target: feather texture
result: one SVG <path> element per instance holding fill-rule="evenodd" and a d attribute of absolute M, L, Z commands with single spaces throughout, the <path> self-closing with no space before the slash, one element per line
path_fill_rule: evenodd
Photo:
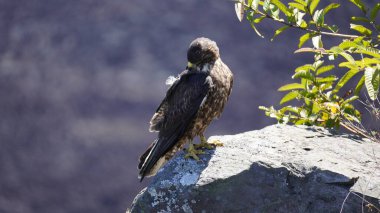
<path fill-rule="evenodd" d="M 203 102 L 204 103 L 212 84 L 212 79 L 207 73 L 193 72 L 188 71 L 181 75 L 179 80 L 172 85 L 167 92 L 166 96 L 156 111 L 151 121 L 150 130 L 158 131 L 159 133 L 158 138 L 140 158 L 139 173 L 141 180 L 148 173 L 161 157 L 173 147 L 183 135 L 189 125 L 194 119 Z"/>

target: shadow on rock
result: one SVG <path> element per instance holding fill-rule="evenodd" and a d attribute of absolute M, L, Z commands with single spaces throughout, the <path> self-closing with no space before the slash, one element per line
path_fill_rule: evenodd
<path fill-rule="evenodd" d="M 195 199 L 196 203 L 190 205 L 193 212 L 202 212 L 202 210 L 208 212 L 340 212 L 343 204 L 343 212 L 361 212 L 363 207 L 364 212 L 370 212 L 380 207 L 377 199 L 366 196 L 364 201 L 359 193 L 350 192 L 350 188 L 356 183 L 357 178 L 349 178 L 343 175 L 329 171 L 316 169 L 311 171 L 295 171 L 290 168 L 283 167 L 277 168 L 271 168 L 259 163 L 251 164 L 250 169 L 225 179 L 217 180 L 206 185 L 195 188 L 189 197 L 176 198 L 179 200 L 188 200 Z"/>
<path fill-rule="evenodd" d="M 196 163 L 179 159 L 169 164 L 165 169 L 172 169 L 172 173 L 165 170 L 167 177 L 159 176 L 153 181 L 154 187 L 150 186 L 147 191 L 142 192 L 132 208 L 132 212 L 156 212 L 160 211 L 179 212 L 340 212 L 341 208 L 346 212 L 369 212 L 379 207 L 378 200 L 367 196 L 364 201 L 361 194 L 350 192 L 350 188 L 356 183 L 357 178 L 349 178 L 343 175 L 329 171 L 316 169 L 309 171 L 296 171 L 289 165 L 277 168 L 273 168 L 261 163 L 253 163 L 249 169 L 225 179 L 218 179 L 204 185 L 197 185 L 196 183 L 201 171 L 206 168 L 206 162 L 211 159 L 209 155 L 201 168 L 192 168 Z"/>

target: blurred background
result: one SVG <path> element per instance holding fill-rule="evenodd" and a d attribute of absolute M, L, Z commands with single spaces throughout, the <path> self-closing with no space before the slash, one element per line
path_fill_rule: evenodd
<path fill-rule="evenodd" d="M 149 178 L 140 183 L 137 178 L 137 158 L 154 139 L 157 134 L 148 132 L 148 123 L 154 111 L 166 93 L 165 79 L 170 75 L 176 75 L 184 69 L 187 63 L 186 51 L 190 42 L 197 37 L 203 36 L 211 38 L 218 43 L 223 61 L 231 68 L 235 76 L 233 92 L 222 118 L 212 123 L 206 132 L 206 136 L 232 134 L 262 128 L 276 121 L 267 117 L 258 109 L 259 105 L 269 106 L 278 103 L 282 94 L 276 91 L 281 85 L 291 82 L 290 76 L 295 68 L 313 60 L 311 54 L 293 55 L 298 39 L 293 39 L 302 32 L 293 30 L 280 35 L 279 40 L 270 43 L 274 25 L 264 21 L 259 28 L 267 38 L 262 39 L 257 36 L 246 21 L 238 23 L 232 1 L 200 0 L 135 1 L 129 0 L 20 0 L 14 1 L 0 0 L 0 201 L 0 212 L 25 213 L 124 212 L 130 205 L 135 195 L 149 183 Z M 349 23 L 342 14 L 331 12 L 330 18 L 347 28 Z M 344 5 L 339 11 L 352 13 L 351 9 Z"/>

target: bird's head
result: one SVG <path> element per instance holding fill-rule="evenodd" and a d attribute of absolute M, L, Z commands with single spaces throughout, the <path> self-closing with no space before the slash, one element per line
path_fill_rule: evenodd
<path fill-rule="evenodd" d="M 219 49 L 216 43 L 216 42 L 213 41 L 207 38 L 201 37 L 202 38 L 198 38 L 191 42 L 187 53 L 188 63 L 188 68 L 201 67 L 206 64 L 211 64 L 213 63 L 220 57 L 219 53 Z"/>

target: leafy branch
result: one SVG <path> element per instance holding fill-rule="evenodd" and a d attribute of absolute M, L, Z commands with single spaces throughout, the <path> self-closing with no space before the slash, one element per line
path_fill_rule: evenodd
<path fill-rule="evenodd" d="M 280 33 L 289 27 L 298 29 L 318 35 L 324 35 L 352 39 L 360 37 L 360 35 L 345 34 L 337 33 L 338 29 L 334 24 L 330 26 L 324 23 L 324 16 L 330 11 L 339 7 L 341 4 L 332 3 L 320 10 L 315 10 L 319 3 L 319 0 L 311 1 L 312 0 L 302 1 L 297 1 L 288 3 L 289 7 L 287 7 L 279 0 L 267 0 L 263 1 L 255 0 L 248 0 L 248 4 L 241 0 L 235 2 L 235 7 L 239 20 L 242 21 L 244 14 L 248 13 L 247 18 L 249 19 L 253 17 L 253 15 L 259 15 L 259 17 L 254 19 L 254 24 L 250 19 L 253 29 L 254 25 L 260 23 L 263 19 L 267 18 L 279 23 L 285 25 L 284 29 Z M 352 17 L 354 22 L 355 21 L 369 22 L 378 34 L 380 30 L 380 25 L 375 24 L 375 19 L 380 8 L 380 3 L 377 3 L 371 11 L 369 16 L 367 10 L 361 1 L 353 0 L 349 0 L 362 9 L 363 12 L 366 17 Z M 377 37 L 371 37 L 371 31 L 360 25 L 353 25 L 352 29 L 361 33 L 365 32 L 364 37 L 376 40 Z M 302 19 L 306 13 L 311 17 L 309 21 Z M 287 21 L 279 17 L 281 11 L 286 17 Z M 332 32 L 323 31 L 320 29 L 324 28 Z M 255 30 L 262 38 L 262 35 L 255 29 Z M 314 25 L 316 29 L 309 28 Z M 377 40 L 380 41 L 380 37 L 378 35 Z M 263 6 L 261 11 L 259 6 Z"/>
<path fill-rule="evenodd" d="M 315 34 L 319 34 L 331 36 L 346 38 L 352 39 L 360 37 L 358 35 L 354 35 L 344 34 L 333 32 L 329 32 L 311 29 L 306 27 L 303 27 L 293 23 L 287 22 L 283 19 L 280 19 L 270 15 L 266 13 L 261 11 L 256 7 L 256 9 L 252 9 L 252 4 L 251 7 L 247 4 L 240 2 L 237 3 L 243 5 L 242 9 L 245 11 L 249 11 L 251 10 L 255 13 L 261 15 L 261 17 L 260 18 L 255 20 L 255 23 L 259 23 L 259 20 L 261 23 L 262 18 L 267 18 L 282 24 L 286 26 L 299 29 L 305 31 Z"/>
<path fill-rule="evenodd" d="M 298 82 L 285 85 L 278 90 L 287 92 L 280 101 L 280 105 L 296 100 L 302 104 L 298 106 L 287 105 L 278 110 L 273 107 L 259 107 L 270 117 L 277 119 L 279 123 L 289 123 L 321 126 L 326 127 L 338 127 L 342 126 L 351 131 L 362 136 L 375 140 L 380 133 L 366 130 L 361 123 L 361 113 L 354 106 L 354 101 L 364 102 L 360 99 L 362 87 L 366 88 L 368 96 L 372 103 L 365 106 L 372 106 L 371 112 L 377 112 L 378 114 L 372 114 L 375 118 L 380 113 L 380 106 L 373 104 L 378 101 L 380 82 L 380 52 L 379 48 L 380 38 L 380 26 L 375 21 L 380 9 L 380 3 L 376 3 L 372 8 L 368 8 L 361 0 L 348 0 L 363 12 L 363 17 L 351 17 L 350 29 L 359 35 L 338 33 L 339 26 L 328 24 L 324 16 L 331 11 L 340 7 L 339 3 L 332 3 L 323 8 L 319 6 L 320 0 L 296 0 L 289 2 L 285 5 L 281 0 L 240 0 L 235 2 L 235 8 L 238 18 L 241 22 L 245 16 L 257 34 L 262 37 L 256 26 L 260 24 L 265 18 L 284 25 L 275 31 L 272 40 L 289 28 L 299 29 L 307 32 L 299 38 L 298 50 L 294 53 L 314 52 L 314 62 L 297 67 L 292 78 Z M 343 39 L 337 45 L 328 48 L 324 47 L 322 36 L 331 36 Z M 353 77 L 361 74 L 360 80 L 356 84 L 355 88 L 347 89 L 345 93 L 342 90 Z M 338 66 L 346 71 L 342 77 L 337 77 L 334 72 Z M 312 40 L 313 47 L 302 47 L 308 40 Z M 342 58 L 343 62 L 337 63 L 336 58 Z M 327 58 L 330 64 L 325 64 Z"/>

